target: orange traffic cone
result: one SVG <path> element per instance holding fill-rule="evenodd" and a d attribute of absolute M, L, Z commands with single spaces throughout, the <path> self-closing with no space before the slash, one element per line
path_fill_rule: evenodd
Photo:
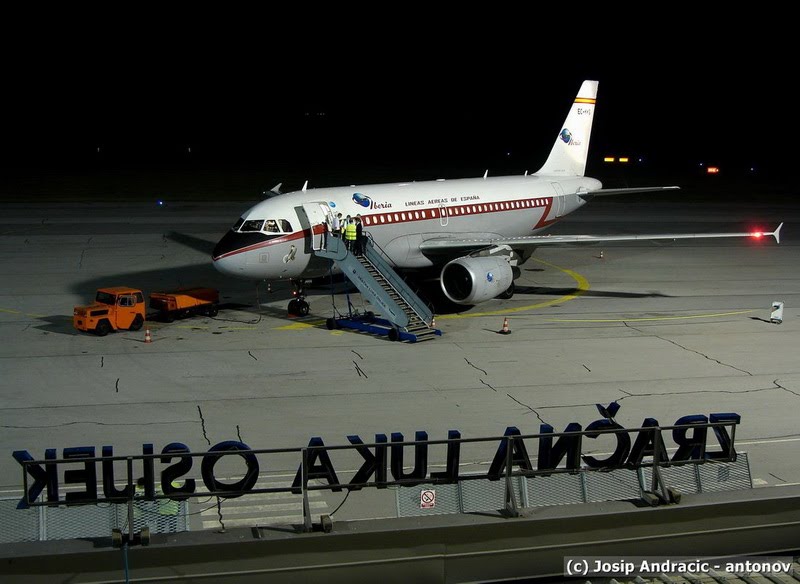
<path fill-rule="evenodd" d="M 151 332 L 150 334 L 149 328 L 147 328 L 145 334 L 145 343 L 151 343 L 152 341 Z"/>
<path fill-rule="evenodd" d="M 497 333 L 501 334 L 510 334 L 508 319 L 507 316 L 504 320 L 502 329 Z"/>

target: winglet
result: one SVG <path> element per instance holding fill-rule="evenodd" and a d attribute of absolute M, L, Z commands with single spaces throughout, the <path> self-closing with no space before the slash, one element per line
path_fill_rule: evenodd
<path fill-rule="evenodd" d="M 777 243 L 780 243 L 780 231 L 784 223 L 782 221 L 779 226 L 777 228 L 771 235 L 775 237 Z"/>
<path fill-rule="evenodd" d="M 485 172 L 484 177 L 483 175 L 484 181 L 488 176 L 488 168 Z"/>
<path fill-rule="evenodd" d="M 278 195 L 282 194 L 280 189 L 282 185 L 282 183 L 277 183 L 271 190 L 270 188 L 270 192 L 275 194 Z"/>
<path fill-rule="evenodd" d="M 306 180 L 302 188 L 302 190 L 304 193 L 307 189 L 308 184 L 308 180 Z"/>

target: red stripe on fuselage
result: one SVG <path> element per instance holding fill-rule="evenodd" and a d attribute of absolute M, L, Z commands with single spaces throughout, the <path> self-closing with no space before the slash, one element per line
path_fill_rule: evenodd
<path fill-rule="evenodd" d="M 546 220 L 551 210 L 553 202 L 553 197 L 532 197 L 527 198 L 493 202 L 476 202 L 447 205 L 443 206 L 446 212 L 443 216 L 441 207 L 426 208 L 382 213 L 366 214 L 362 215 L 363 225 L 371 227 L 440 219 L 444 216 L 448 219 L 493 213 L 513 212 L 523 211 L 527 209 L 544 209 L 542 216 L 533 229 L 537 229 L 553 223 L 558 219 Z M 216 260 L 247 252 L 304 238 L 309 235 L 309 229 L 297 232 L 261 242 L 231 251 L 214 258 Z M 313 227 L 315 236 L 324 233 L 325 226 L 320 224 Z"/>
<path fill-rule="evenodd" d="M 546 207 L 544 212 L 541 217 L 537 223 L 533 228 L 533 230 L 539 229 L 550 225 L 558 221 L 559 218 L 550 219 L 550 220 L 547 219 L 550 214 L 552 207 L 553 199 L 548 197 Z"/>
<path fill-rule="evenodd" d="M 547 216 L 552 205 L 552 197 L 533 197 L 529 198 L 494 202 L 476 202 L 448 205 L 444 206 L 446 213 L 442 213 L 442 207 L 405 210 L 363 215 L 362 220 L 365 226 L 376 226 L 439 219 L 443 217 L 451 218 L 501 212 L 540 208 L 545 208 L 543 218 Z"/>
<path fill-rule="evenodd" d="M 214 261 L 232 256 L 240 253 L 247 252 L 300 239 L 306 238 L 310 230 L 306 229 L 304 230 L 271 239 L 244 247 L 236 249 L 221 255 L 214 258 Z M 315 234 L 320 234 L 325 232 L 325 225 L 315 225 L 313 228 Z"/>

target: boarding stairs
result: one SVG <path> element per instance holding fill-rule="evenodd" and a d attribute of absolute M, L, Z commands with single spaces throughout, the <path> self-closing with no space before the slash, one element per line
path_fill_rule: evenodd
<path fill-rule="evenodd" d="M 347 250 L 343 239 L 329 235 L 324 245 L 313 251 L 317 256 L 335 261 L 343 273 L 356 287 L 365 299 L 369 301 L 383 319 L 368 315 L 355 317 L 351 314 L 344 318 L 334 319 L 336 327 L 352 328 L 376 334 L 386 334 L 392 340 L 403 340 L 413 342 L 429 340 L 441 335 L 441 331 L 435 328 L 433 313 L 400 276 L 394 271 L 382 252 L 370 237 L 364 237 L 363 254 L 358 256 Z"/>

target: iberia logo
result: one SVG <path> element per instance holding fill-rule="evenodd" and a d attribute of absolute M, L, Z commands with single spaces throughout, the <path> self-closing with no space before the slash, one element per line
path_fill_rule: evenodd
<path fill-rule="evenodd" d="M 361 206 L 366 208 L 375 209 L 392 208 L 392 204 L 384 202 L 380 203 L 374 202 L 369 196 L 359 193 L 353 193 L 352 199 L 355 203 Z"/>
<path fill-rule="evenodd" d="M 353 193 L 352 199 L 355 203 L 369 209 L 371 203 L 371 199 L 367 196 L 360 193 Z"/>
<path fill-rule="evenodd" d="M 581 141 L 577 139 L 573 138 L 573 136 L 570 131 L 566 128 L 564 128 L 559 135 L 560 139 L 565 143 L 569 145 L 578 146 L 576 145 L 581 145 Z"/>

